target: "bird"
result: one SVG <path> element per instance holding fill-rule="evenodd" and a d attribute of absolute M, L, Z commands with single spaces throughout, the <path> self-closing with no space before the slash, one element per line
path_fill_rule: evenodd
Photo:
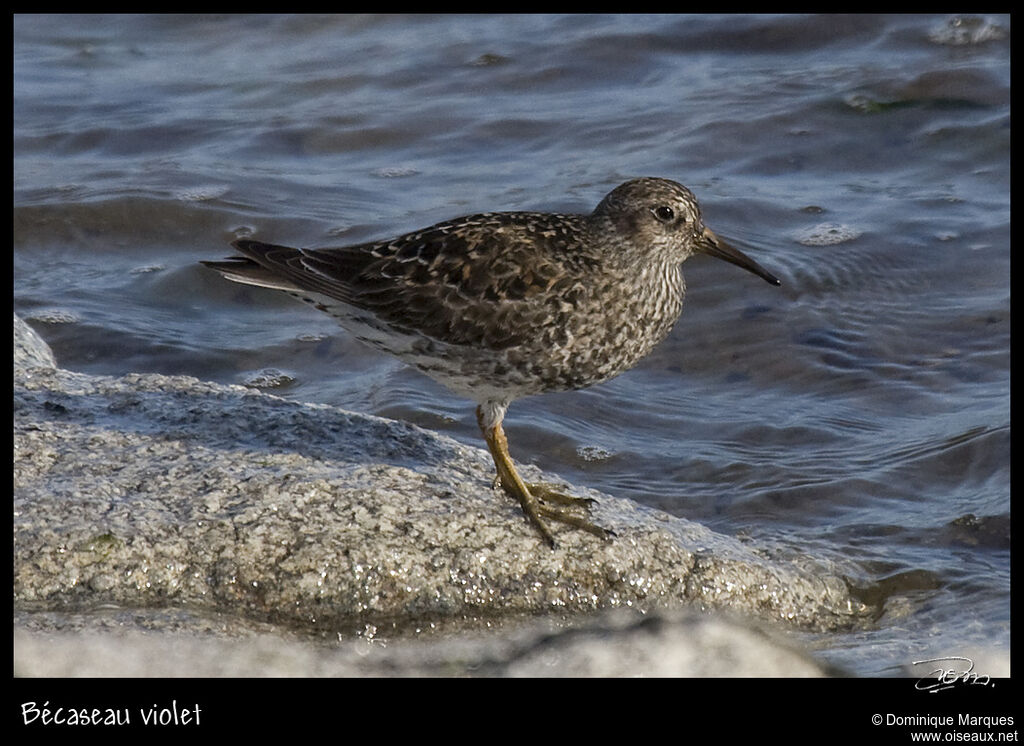
<path fill-rule="evenodd" d="M 390 239 L 333 248 L 293 248 L 242 237 L 231 244 L 238 254 L 223 260 L 200 262 L 233 282 L 285 292 L 331 315 L 361 342 L 397 357 L 476 405 L 476 419 L 497 471 L 494 485 L 518 501 L 526 517 L 552 549 L 559 545 L 548 522 L 565 524 L 609 540 L 615 533 L 590 521 L 591 499 L 566 495 L 545 484 L 526 484 L 514 466 L 503 424 L 509 405 L 519 398 L 548 392 L 578 390 L 610 379 L 637 365 L 668 334 L 681 314 L 686 287 L 680 265 L 696 253 L 707 254 L 736 265 L 777 286 L 781 280 L 705 226 L 698 200 L 686 186 L 665 178 L 645 177 L 627 180 L 607 194 L 590 214 L 527 212 L 484 212 L 451 219 Z"/>

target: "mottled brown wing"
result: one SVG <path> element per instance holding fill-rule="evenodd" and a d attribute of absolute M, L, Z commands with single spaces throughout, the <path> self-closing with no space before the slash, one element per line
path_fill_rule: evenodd
<path fill-rule="evenodd" d="M 584 226 L 582 216 L 523 213 L 488 213 L 441 223 L 390 241 L 326 249 L 295 249 L 248 240 L 236 241 L 233 246 L 259 266 L 248 269 L 249 283 L 284 289 L 281 280 L 369 312 L 394 327 L 416 331 L 447 343 L 501 349 L 518 345 L 534 333 L 547 314 L 563 303 L 572 303 L 581 290 L 577 266 L 581 258 L 566 251 L 566 246 L 579 245 Z M 228 275 L 223 262 L 210 265 Z"/>

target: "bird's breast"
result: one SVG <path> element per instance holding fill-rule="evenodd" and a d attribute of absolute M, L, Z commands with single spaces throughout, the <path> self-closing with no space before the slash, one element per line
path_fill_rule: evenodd
<path fill-rule="evenodd" d="M 680 315 L 684 292 L 682 277 L 677 264 L 636 271 L 628 278 L 608 276 L 588 286 L 584 280 L 572 288 L 572 294 L 551 299 L 544 314 L 529 321 L 533 332 L 524 336 L 525 342 L 507 351 L 507 359 L 513 367 L 533 370 L 545 382 L 544 390 L 565 390 L 581 388 L 609 379 L 633 367 L 665 338 Z"/>

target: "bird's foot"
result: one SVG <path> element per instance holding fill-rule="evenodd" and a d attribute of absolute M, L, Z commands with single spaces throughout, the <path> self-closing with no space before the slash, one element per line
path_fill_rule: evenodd
<path fill-rule="evenodd" d="M 588 512 L 593 505 L 597 503 L 596 499 L 573 496 L 557 490 L 555 485 L 548 483 L 527 483 L 526 485 L 532 495 L 543 502 L 555 503 Z"/>
<path fill-rule="evenodd" d="M 573 512 L 573 508 L 558 508 L 553 506 L 541 499 L 536 506 L 539 514 L 548 519 L 578 528 L 606 540 L 611 540 L 616 534 L 612 531 L 597 525 L 578 513 Z M 582 500 L 584 498 L 573 498 Z"/>
<path fill-rule="evenodd" d="M 527 513 L 537 523 L 536 517 L 541 517 L 586 531 L 601 538 L 608 540 L 615 536 L 614 532 L 597 525 L 588 519 L 591 507 L 598 502 L 594 499 L 570 495 L 558 490 L 555 485 L 547 483 L 528 483 L 523 485 L 528 493 L 528 497 L 518 493 L 515 487 L 507 492 L 519 499 Z M 547 539 L 554 545 L 554 540 L 545 525 L 543 531 Z M 499 476 L 494 479 L 494 487 L 504 486 Z M 532 509 L 526 508 L 526 504 L 532 505 Z"/>
<path fill-rule="evenodd" d="M 590 507 L 595 501 L 590 499 L 571 496 L 557 490 L 546 484 L 527 485 L 519 475 L 509 455 L 507 439 L 501 426 L 500 415 L 496 418 L 481 406 L 477 408 L 478 422 L 496 466 L 497 475 L 493 483 L 494 489 L 500 485 L 505 492 L 519 502 L 524 513 L 552 548 L 557 548 L 557 542 L 547 524 L 546 519 L 575 527 L 607 540 L 616 534 L 591 522 L 588 518 Z M 503 406 L 498 413 L 503 414 Z"/>

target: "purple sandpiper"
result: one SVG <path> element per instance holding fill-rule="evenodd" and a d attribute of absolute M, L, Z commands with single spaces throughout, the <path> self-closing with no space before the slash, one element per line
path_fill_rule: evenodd
<path fill-rule="evenodd" d="M 232 244 L 242 256 L 202 263 L 239 283 L 284 291 L 334 316 L 355 337 L 375 348 L 392 354 L 477 404 L 477 420 L 497 469 L 496 483 L 519 502 L 525 514 L 552 547 L 557 545 L 547 520 L 567 524 L 605 538 L 613 533 L 589 521 L 589 499 L 564 495 L 545 485 L 525 484 L 512 462 L 502 424 L 507 408 L 517 398 L 538 393 L 579 389 L 607 380 L 633 367 L 667 335 L 681 313 L 685 290 L 680 264 L 697 252 L 719 257 L 779 286 L 779 279 L 704 226 L 699 205 L 689 189 L 665 178 L 639 178 L 625 182 L 609 193 L 590 215 L 495 211 L 453 219 L 393 239 L 336 248 L 298 249 L 242 238 Z"/>

